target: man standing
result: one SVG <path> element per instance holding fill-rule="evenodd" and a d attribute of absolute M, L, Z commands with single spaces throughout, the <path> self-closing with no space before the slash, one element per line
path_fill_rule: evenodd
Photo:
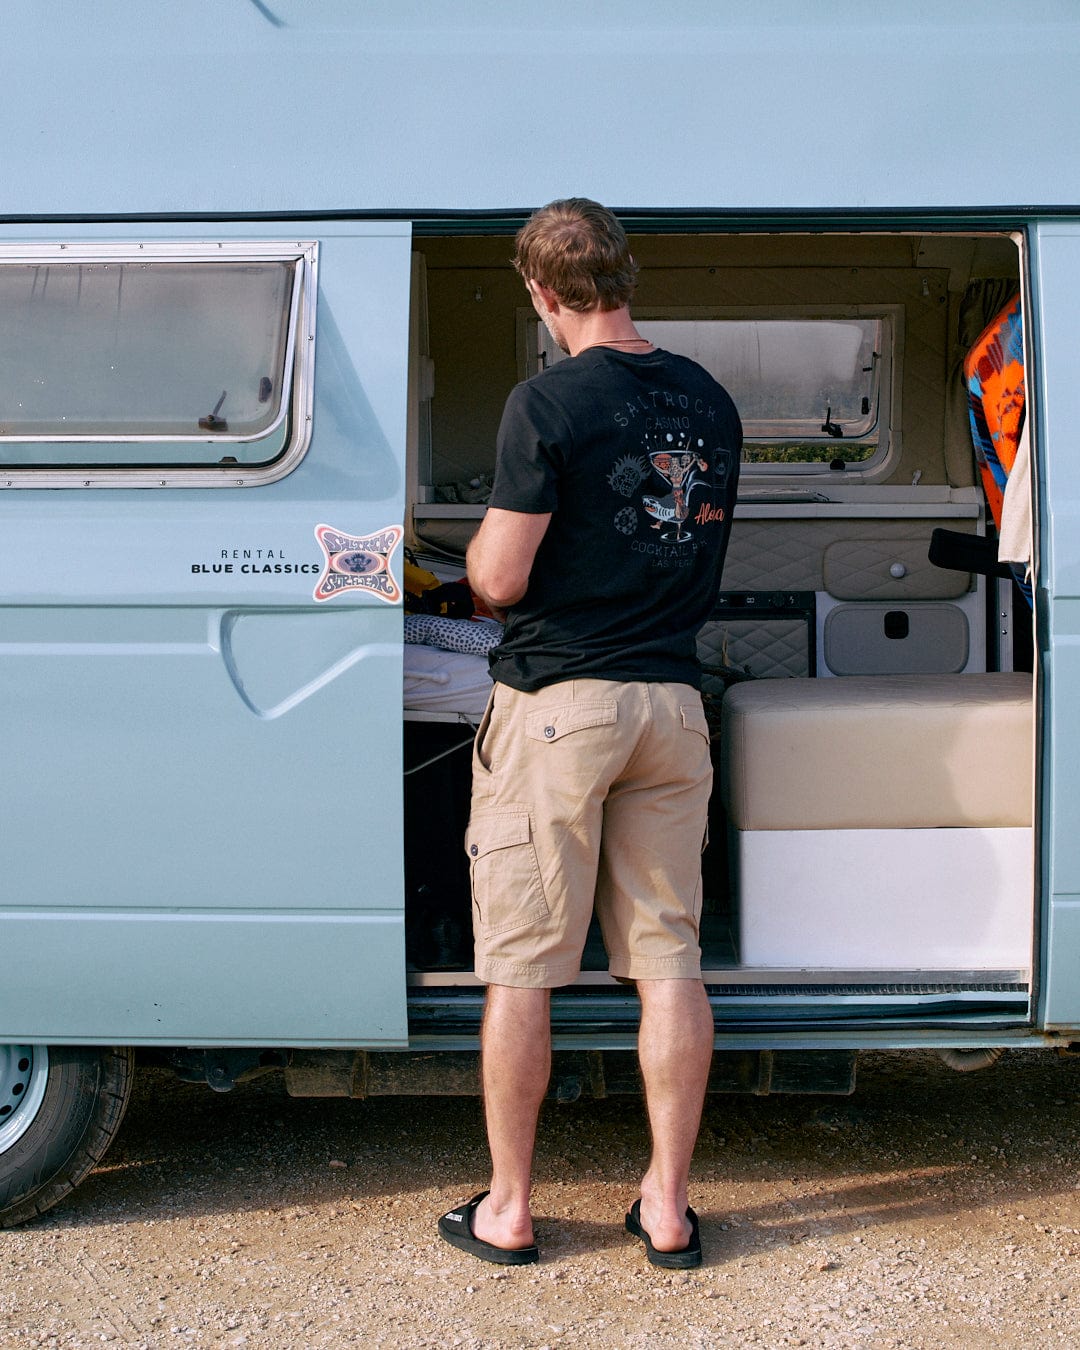
<path fill-rule="evenodd" d="M 506 618 L 505 636 L 490 658 L 495 687 L 474 747 L 472 811 L 466 841 L 472 872 L 477 975 L 488 985 L 482 1034 L 482 1080 L 493 1171 L 490 1189 L 441 1218 L 438 1231 L 451 1243 L 489 1262 L 520 1264 L 538 1260 L 528 1201 L 537 1120 L 550 1075 L 550 990 L 576 979 L 594 904 L 613 976 L 637 984 L 642 1007 L 638 1047 L 652 1138 L 651 1161 L 626 1222 L 655 1265 L 684 1268 L 701 1264 L 700 1240 L 687 1189 L 715 1035 L 700 966 L 701 855 L 712 774 L 695 641 L 718 589 L 737 483 L 743 434 L 728 393 L 698 364 L 656 348 L 636 331 L 629 309 L 637 272 L 621 225 L 607 209 L 587 199 L 567 199 L 538 210 L 518 233 L 515 262 L 539 316 L 569 357 L 512 390 L 500 425 L 492 502 L 467 554 L 473 589 Z"/>

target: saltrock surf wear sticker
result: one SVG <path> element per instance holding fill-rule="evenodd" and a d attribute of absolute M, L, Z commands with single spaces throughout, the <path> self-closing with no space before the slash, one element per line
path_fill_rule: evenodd
<path fill-rule="evenodd" d="M 349 591 L 364 590 L 389 603 L 396 603 L 401 599 L 403 591 L 390 570 L 390 561 L 403 536 L 403 528 L 397 525 L 388 526 L 372 534 L 361 536 L 347 534 L 324 524 L 315 527 L 315 536 L 326 558 L 323 569 L 313 593 L 315 601 L 326 601 Z"/>

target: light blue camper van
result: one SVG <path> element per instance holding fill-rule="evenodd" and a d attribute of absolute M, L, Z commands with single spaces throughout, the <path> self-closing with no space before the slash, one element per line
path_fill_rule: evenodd
<path fill-rule="evenodd" d="M 634 313 L 655 341 L 709 363 L 739 402 L 748 444 L 723 592 L 701 638 L 718 770 L 701 924 L 714 1017 L 716 1090 L 850 1091 L 860 1048 L 937 1047 L 962 1067 L 991 1062 L 1001 1049 L 1080 1043 L 1080 225 L 1080 11 L 1068 0 L 961 7 L 794 0 L 421 5 L 392 0 L 102 0 L 95 8 L 20 0 L 6 8 L 0 59 L 4 149 L 0 204 L 0 1222 L 16 1223 L 52 1206 L 95 1164 L 117 1130 L 139 1058 L 219 1089 L 274 1069 L 297 1095 L 472 1091 L 482 992 L 470 969 L 465 828 L 469 741 L 487 692 L 481 621 L 429 622 L 431 581 L 454 587 L 490 481 L 496 424 L 508 389 L 553 358 L 510 261 L 513 233 L 534 206 L 570 193 L 599 197 L 626 220 L 642 274 Z M 590 946 L 588 971 L 554 998 L 559 1094 L 632 1091 L 637 1004 Z M 999 377 L 993 327 L 1014 300 L 1011 470 L 1001 505 L 977 462 L 980 338 Z M 632 463 L 597 510 L 626 510 Z"/>

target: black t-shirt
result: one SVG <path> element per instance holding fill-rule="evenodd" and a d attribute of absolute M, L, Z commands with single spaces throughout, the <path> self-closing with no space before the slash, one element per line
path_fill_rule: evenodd
<path fill-rule="evenodd" d="M 573 677 L 701 683 L 695 638 L 714 604 L 736 495 L 742 439 L 741 425 L 731 397 L 700 365 L 659 349 L 641 356 L 595 346 L 516 387 L 507 401 L 499 432 L 491 506 L 531 514 L 552 512 L 524 597 L 510 610 L 503 640 L 490 654 L 493 679 L 528 692 Z"/>

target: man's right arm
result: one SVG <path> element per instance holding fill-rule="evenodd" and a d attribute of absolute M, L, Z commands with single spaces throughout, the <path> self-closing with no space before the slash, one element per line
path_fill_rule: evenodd
<path fill-rule="evenodd" d="M 551 513 L 528 513 L 489 507 L 478 531 L 469 545 L 466 559 L 468 579 L 473 591 L 500 617 L 526 593 L 535 556 L 551 519 Z"/>

